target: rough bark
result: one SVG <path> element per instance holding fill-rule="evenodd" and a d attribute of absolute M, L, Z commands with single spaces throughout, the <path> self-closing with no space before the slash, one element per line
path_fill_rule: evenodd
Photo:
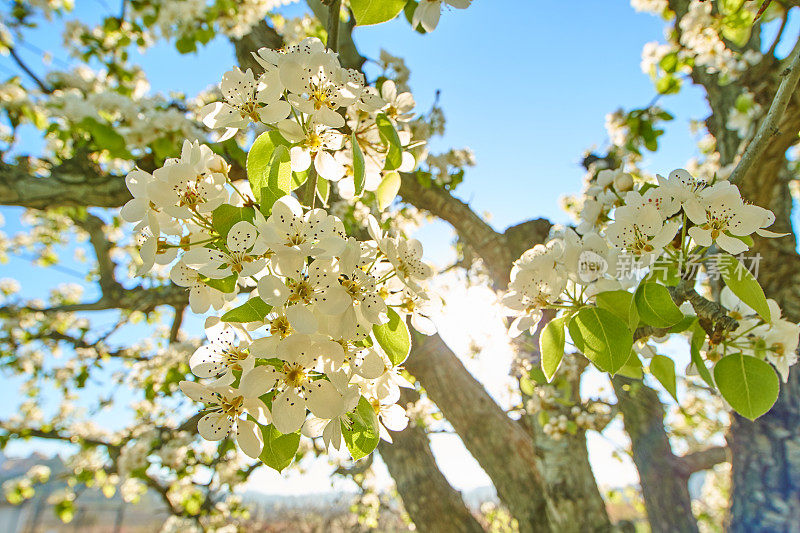
<path fill-rule="evenodd" d="M 394 481 L 405 508 L 415 525 L 417 531 L 435 533 L 483 533 L 483 529 L 464 503 L 459 492 L 452 488 L 438 468 L 431 450 L 427 434 L 424 428 L 413 423 L 404 430 L 392 433 L 393 443 L 381 442 L 379 451 Z M 404 406 L 415 401 L 419 398 L 415 391 L 404 390 L 399 403 Z"/>
<path fill-rule="evenodd" d="M 735 415 L 729 441 L 732 452 L 732 483 L 733 493 L 729 529 L 732 533 L 775 532 L 797 531 L 800 520 L 800 374 L 795 366 L 790 372 L 788 383 L 782 383 L 779 397 L 775 405 L 769 412 L 753 422 Z M 800 321 L 800 258 L 795 251 L 796 241 L 791 236 L 778 239 L 757 239 L 754 252 L 761 254 L 759 279 L 768 297 L 774 298 L 780 305 L 787 319 L 796 322 Z M 791 231 L 789 216 L 791 212 L 791 199 L 785 179 L 780 179 L 777 172 L 770 178 L 763 176 L 763 182 L 776 184 L 770 205 L 778 217 L 776 231 Z M 774 159 L 759 167 L 762 172 L 771 172 L 774 167 Z M 749 179 L 762 180 L 760 174 Z"/>
<path fill-rule="evenodd" d="M 585 431 L 579 431 L 574 435 L 566 435 L 559 439 L 545 435 L 537 421 L 531 419 L 528 423 L 529 429 L 534 435 L 537 452 L 541 458 L 542 468 L 542 476 L 548 489 L 548 498 L 558 518 L 561 527 L 560 532 L 610 532 L 612 528 L 604 502 L 596 483 L 589 459 Z"/>
<path fill-rule="evenodd" d="M 688 477 L 680 475 L 681 469 L 680 461 L 673 453 L 664 428 L 664 409 L 655 391 L 639 381 L 617 376 L 612 379 L 615 392 L 619 400 L 618 406 L 623 415 L 625 429 L 631 439 L 633 458 L 639 473 L 642 492 L 651 528 L 654 533 L 693 533 L 699 530 L 691 508 L 691 500 L 688 490 Z"/>
<path fill-rule="evenodd" d="M 494 483 L 499 497 L 519 523 L 520 532 L 562 531 L 547 505 L 545 484 L 540 473 L 543 467 L 531 439 L 517 422 L 509 418 L 474 377 L 466 370 L 458 358 L 438 335 L 427 337 L 415 334 L 413 338 L 412 352 L 405 366 L 423 385 L 431 400 L 436 403 L 470 452 Z"/>
<path fill-rule="evenodd" d="M 579 430 L 574 434 L 565 433 L 558 438 L 548 435 L 538 421 L 538 413 L 531 413 L 522 419 L 525 428 L 533 438 L 537 452 L 542 459 L 542 474 L 548 489 L 548 498 L 561 524 L 567 527 L 564 531 L 585 532 L 608 532 L 612 529 L 606 508 L 595 479 L 589 460 L 585 430 Z M 551 416 L 570 415 L 571 406 L 581 403 L 580 386 L 581 375 L 586 365 L 581 365 L 577 372 L 558 372 L 551 384 L 562 390 L 561 385 L 568 385 L 569 395 L 564 397 L 570 405 L 550 405 L 548 409 L 555 409 Z M 556 316 L 555 310 L 546 310 L 534 335 L 521 337 L 528 346 L 538 346 L 542 328 Z M 527 354 L 532 365 L 540 365 L 541 353 L 536 348 Z M 576 354 L 565 354 L 565 358 L 582 357 Z M 525 402 L 530 398 L 523 395 Z"/>

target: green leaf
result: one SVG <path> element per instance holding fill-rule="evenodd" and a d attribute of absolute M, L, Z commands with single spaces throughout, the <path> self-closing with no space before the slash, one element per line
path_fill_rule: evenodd
<path fill-rule="evenodd" d="M 353 173 L 355 189 L 355 195 L 360 196 L 363 192 L 365 184 L 365 162 L 363 153 L 356 137 L 355 132 L 353 132 L 351 136 L 353 167 Z"/>
<path fill-rule="evenodd" d="M 291 464 L 298 450 L 300 439 L 300 431 L 285 435 L 281 433 L 271 424 L 261 427 L 264 444 L 264 448 L 259 458 L 264 464 L 280 472 Z"/>
<path fill-rule="evenodd" d="M 401 12 L 406 4 L 407 0 L 350 0 L 350 6 L 356 21 L 357 25 L 361 26 L 379 24 L 391 20 Z"/>
<path fill-rule="evenodd" d="M 679 58 L 677 52 L 671 52 L 667 54 L 660 60 L 659 65 L 666 73 L 674 73 L 679 63 Z"/>
<path fill-rule="evenodd" d="M 626 377 L 639 380 L 643 379 L 643 370 L 642 363 L 638 355 L 635 351 L 632 350 L 629 358 L 623 366 L 618 370 L 617 374 Z"/>
<path fill-rule="evenodd" d="M 384 176 L 375 193 L 379 208 L 382 210 L 386 209 L 392 202 L 398 193 L 401 185 L 401 176 L 395 171 L 390 171 Z"/>
<path fill-rule="evenodd" d="M 680 276 L 677 268 L 673 261 L 659 259 L 650 267 L 650 271 L 644 279 L 643 282 L 660 282 L 664 285 L 669 286 L 674 286 L 678 284 L 680 280 Z"/>
<path fill-rule="evenodd" d="M 318 198 L 322 201 L 323 205 L 327 205 L 328 200 L 330 192 L 330 185 L 328 181 L 322 177 L 318 177 L 316 185 L 316 193 Z"/>
<path fill-rule="evenodd" d="M 779 393 L 779 380 L 772 366 L 768 363 L 755 357 L 745 355 L 740 353 L 726 356 L 716 363 L 714 370 L 714 377 L 718 388 L 723 397 L 733 409 L 746 418 L 754 420 L 769 411 L 776 401 Z"/>
<path fill-rule="evenodd" d="M 602 308 L 609 311 L 628 324 L 629 329 L 633 330 L 639 325 L 639 315 L 636 306 L 632 305 L 633 299 L 633 295 L 629 292 L 622 290 L 600 292 L 595 298 L 598 307 Z"/>
<path fill-rule="evenodd" d="M 675 364 L 673 360 L 663 355 L 657 354 L 651 360 L 649 369 L 651 374 L 655 377 L 677 402 L 677 382 L 675 370 Z"/>
<path fill-rule="evenodd" d="M 225 293 L 230 293 L 234 292 L 238 278 L 238 274 L 233 274 L 225 278 L 217 279 L 208 278 L 204 276 L 201 276 L 201 280 L 206 285 Z"/>
<path fill-rule="evenodd" d="M 286 195 L 281 192 L 277 192 L 268 187 L 262 187 L 260 194 L 256 199 L 259 203 L 259 207 L 262 214 L 267 218 L 271 213 L 271 211 L 276 201 Z"/>
<path fill-rule="evenodd" d="M 232 226 L 241 221 L 253 222 L 255 212 L 252 207 L 239 207 L 226 204 L 222 204 L 212 212 L 212 225 L 222 238 L 226 238 L 228 233 Z"/>
<path fill-rule="evenodd" d="M 381 113 L 376 116 L 376 123 L 378 127 L 381 140 L 384 146 L 388 148 L 384 169 L 389 170 L 393 170 L 399 168 L 402 163 L 402 148 L 400 139 L 396 130 L 390 119 L 385 114 Z"/>
<path fill-rule="evenodd" d="M 642 282 L 634 293 L 634 300 L 641 319 L 645 324 L 658 328 L 667 328 L 673 326 L 678 323 L 685 317 L 678 307 L 673 301 L 667 288 L 657 283 Z"/>
<path fill-rule="evenodd" d="M 700 349 L 705 341 L 706 333 L 699 324 L 695 324 L 692 329 L 692 334 L 690 346 L 691 359 L 697 369 L 700 376 L 710 387 L 715 388 L 715 385 L 710 372 L 706 366 L 700 353 Z"/>
<path fill-rule="evenodd" d="M 629 358 L 631 349 L 633 343 L 632 334 L 625 323 L 611 312 L 601 308 L 585 308 L 578 312 L 571 320 L 568 327 L 572 340 L 581 352 L 600 369 L 614 374 L 624 365 Z"/>
<path fill-rule="evenodd" d="M 91 134 L 94 139 L 95 143 L 99 149 L 107 150 L 114 155 L 126 153 L 126 143 L 124 137 L 115 130 L 110 124 L 102 123 L 91 117 L 86 117 L 78 124 Z"/>
<path fill-rule="evenodd" d="M 722 20 L 721 35 L 738 47 L 743 47 L 749 41 L 754 20 L 754 13 L 749 10 L 742 9 L 742 2 L 729 2 L 723 1 L 720 5 L 720 11 L 724 16 Z M 724 4 L 732 4 L 727 6 Z"/>
<path fill-rule="evenodd" d="M 680 333 L 689 329 L 696 321 L 698 317 L 691 315 L 687 315 L 676 324 L 669 329 L 669 333 Z"/>
<path fill-rule="evenodd" d="M 263 320 L 266 315 L 271 311 L 272 307 L 268 304 L 258 297 L 252 297 L 243 304 L 223 314 L 221 318 L 222 322 L 255 322 Z"/>
<path fill-rule="evenodd" d="M 352 423 L 349 429 L 342 423 L 342 432 L 345 443 L 354 460 L 362 458 L 371 453 L 377 446 L 380 439 L 378 427 L 378 420 L 372 405 L 362 395 L 354 412 L 350 414 Z"/>
<path fill-rule="evenodd" d="M 246 168 L 249 181 L 256 200 L 261 203 L 264 186 L 272 189 L 272 195 L 279 194 L 279 197 L 290 193 L 294 188 L 288 151 L 288 142 L 276 131 L 269 131 L 261 134 L 254 142 L 247 156 Z"/>
<path fill-rule="evenodd" d="M 533 366 L 528 374 L 528 378 L 535 384 L 544 384 L 548 382 L 547 378 L 544 373 L 540 366 Z"/>
<path fill-rule="evenodd" d="M 718 260 L 719 269 L 725 283 L 737 297 L 754 310 L 767 322 L 771 322 L 771 317 L 769 307 L 763 290 L 755 278 L 735 257 L 725 254 L 721 254 Z"/>
<path fill-rule="evenodd" d="M 566 316 L 553 319 L 547 324 L 540 333 L 539 343 L 541 358 L 541 365 L 548 382 L 551 381 L 561 362 L 564 354 L 565 340 L 565 329 Z"/>
<path fill-rule="evenodd" d="M 681 80 L 670 73 L 657 80 L 655 86 L 658 93 L 663 94 L 673 94 L 679 92 L 681 87 Z"/>
<path fill-rule="evenodd" d="M 520 390 L 524 395 L 528 396 L 532 396 L 535 391 L 535 381 L 528 376 L 524 375 L 520 377 L 519 384 Z"/>
<path fill-rule="evenodd" d="M 270 168 L 267 185 L 271 189 L 277 192 L 282 192 L 288 195 L 292 190 L 292 178 L 291 161 L 289 151 L 286 146 L 279 145 L 275 147 L 270 163 Z"/>
<path fill-rule="evenodd" d="M 405 361 L 410 352 L 411 344 L 411 338 L 406 323 L 398 314 L 395 310 L 390 307 L 388 311 L 389 320 L 386 324 L 373 326 L 373 334 L 376 340 L 386 353 L 393 365 L 398 365 Z"/>
<path fill-rule="evenodd" d="M 176 40 L 175 44 L 177 51 L 181 54 L 185 54 L 197 51 L 196 42 L 193 37 L 186 35 Z"/>

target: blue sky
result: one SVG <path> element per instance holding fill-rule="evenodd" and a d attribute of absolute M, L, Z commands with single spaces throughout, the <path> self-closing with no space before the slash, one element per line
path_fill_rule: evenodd
<path fill-rule="evenodd" d="M 579 163 L 585 149 L 607 143 L 603 117 L 620 106 L 629 108 L 645 106 L 655 95 L 651 82 L 639 69 L 641 49 L 647 41 L 662 40 L 663 20 L 635 12 L 626 1 L 577 0 L 572 2 L 512 0 L 476 0 L 470 9 L 446 11 L 435 33 L 423 36 L 412 31 L 405 20 L 355 30 L 355 39 L 363 55 L 377 58 L 381 48 L 405 58 L 412 72 L 410 83 L 421 111 L 428 110 L 438 89 L 447 120 L 447 134 L 433 143 L 433 150 L 467 146 L 475 152 L 478 166 L 469 169 L 457 193 L 477 211 L 490 213 L 490 221 L 498 230 L 530 218 L 546 217 L 558 222 L 569 221 L 559 207 L 560 196 L 580 191 L 583 171 Z M 134 58 L 146 70 L 154 92 L 184 91 L 190 96 L 216 82 L 234 63 L 232 47 L 220 37 L 194 55 L 182 56 L 163 43 Z M 677 118 L 666 126 L 659 153 L 645 155 L 645 168 L 662 174 L 681 166 L 698 152 L 688 127 L 690 118 L 703 118 L 708 111 L 702 92 L 688 85 L 679 95 L 664 97 L 660 104 Z M 435 437 L 434 446 L 442 467 L 455 485 L 462 489 L 483 484 L 487 481 L 453 437 Z M 0 276 L 20 279 L 24 294 L 40 296 L 57 283 L 79 281 L 68 274 L 31 268 L 25 259 L 15 259 L 0 268 Z M 30 32 L 29 40 L 36 48 L 21 48 L 21 53 L 40 74 L 48 68 L 42 64 L 39 49 L 52 51 L 57 69 L 69 60 L 61 45 L 59 21 Z M 448 261 L 453 234 L 444 223 L 434 223 L 419 231 L 429 259 L 441 265 Z M 110 0 L 78 0 L 73 16 L 90 23 L 118 6 Z M 614 445 L 593 437 L 593 459 L 608 483 L 613 482 L 615 466 L 606 464 Z M 293 484 L 267 473 L 263 479 L 278 491 L 298 491 L 304 486 L 304 480 Z M 18 209 L 0 208 L 7 222 L 3 230 L 10 235 L 21 229 Z M 9 58 L 0 56 L 0 75 L 19 71 Z M 13 404 L 14 387 L 1 386 L 0 404 Z M 22 139 L 20 150 L 36 149 L 38 141 L 32 136 Z M 290 17 L 303 11 L 299 6 L 290 6 L 281 11 Z M 312 484 L 322 483 L 327 471 L 321 467 Z M 65 265 L 82 271 L 85 267 L 68 258 Z M 626 480 L 632 475 L 628 466 Z"/>

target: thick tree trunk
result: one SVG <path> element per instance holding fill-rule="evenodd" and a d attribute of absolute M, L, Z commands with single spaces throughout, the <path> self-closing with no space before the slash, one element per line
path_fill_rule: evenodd
<path fill-rule="evenodd" d="M 415 525 L 417 531 L 435 533 L 483 533 L 483 529 L 464 503 L 459 492 L 453 489 L 438 468 L 431 450 L 428 438 L 424 428 L 413 425 L 413 420 L 411 425 L 402 432 L 392 433 L 393 443 L 381 442 L 379 451 L 395 483 L 405 508 Z M 404 390 L 399 404 L 404 405 L 414 402 L 418 397 L 416 392 Z"/>
<path fill-rule="evenodd" d="M 796 366 L 791 369 L 788 383 L 782 383 L 779 398 L 772 410 L 753 422 L 735 415 L 729 442 L 732 452 L 733 495 L 729 529 L 732 533 L 787 532 L 800 530 L 800 372 Z M 780 304 L 786 319 L 800 323 L 800 259 L 797 255 L 793 235 L 777 239 L 756 239 L 755 253 L 761 254 L 758 277 L 768 297 L 773 298 Z M 761 171 L 775 171 L 779 176 L 765 177 L 761 182 L 776 183 L 771 195 L 773 200 L 769 206 L 776 214 L 775 232 L 791 232 L 790 218 L 792 203 L 787 184 L 787 175 L 776 170 L 774 158 L 768 164 L 761 166 Z M 786 163 L 781 156 L 782 167 Z"/>
<path fill-rule="evenodd" d="M 638 469 L 645 506 L 653 533 L 695 533 L 699 530 L 691 508 L 691 500 L 688 489 L 688 478 L 680 474 L 679 460 L 673 453 L 664 426 L 664 409 L 656 392 L 639 381 L 617 376 L 612 379 L 615 392 L 619 400 L 618 405 L 623 415 L 625 430 L 629 434 L 632 445 L 633 459 Z"/>
<path fill-rule="evenodd" d="M 585 532 L 611 532 L 611 525 L 605 505 L 597 485 L 589 460 L 585 431 L 581 430 L 574 434 L 565 433 L 557 438 L 547 434 L 538 421 L 538 412 L 524 417 L 525 428 L 532 437 L 538 454 L 542 459 L 542 472 L 548 491 L 548 498 L 564 531 Z M 567 385 L 570 392 L 563 397 L 570 405 L 557 407 L 552 416 L 570 415 L 571 406 L 581 404 L 580 381 L 585 366 L 581 366 L 573 371 L 563 371 L 569 365 L 563 364 L 551 385 L 563 391 L 560 385 Z M 546 311 L 535 334 L 531 338 L 524 334 L 519 345 L 538 346 L 541 329 L 555 316 L 555 311 Z M 526 352 L 532 365 L 540 365 L 541 355 L 538 350 Z M 565 358 L 569 359 L 583 356 L 565 354 Z M 530 397 L 524 396 L 524 401 Z"/>
<path fill-rule="evenodd" d="M 555 439 L 545 434 L 536 420 L 529 420 L 531 431 L 535 436 L 535 445 L 542 460 L 542 475 L 548 490 L 548 496 L 561 527 L 560 532 L 610 532 L 612 528 L 603 499 L 598 488 L 589 460 L 585 432 L 581 431 L 574 435 L 566 435 L 559 439 Z"/>
<path fill-rule="evenodd" d="M 492 480 L 500 499 L 518 521 L 520 532 L 561 531 L 548 509 L 544 484 L 541 474 L 542 465 L 536 453 L 532 440 L 519 423 L 509 418 L 474 377 L 466 370 L 458 358 L 437 334 L 430 337 L 414 334 L 411 354 L 405 366 L 422 383 L 431 400 L 435 402 L 462 440 L 465 446 Z"/>

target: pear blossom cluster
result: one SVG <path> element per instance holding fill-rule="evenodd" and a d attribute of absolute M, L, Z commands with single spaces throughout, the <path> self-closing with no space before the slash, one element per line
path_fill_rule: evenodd
<path fill-rule="evenodd" d="M 387 430 L 402 431 L 409 419 L 397 404 L 401 387 L 412 386 L 402 375 L 401 361 L 392 361 L 372 331 L 390 321 L 390 315 L 409 317 L 411 324 L 425 334 L 435 331 L 425 311 L 428 297 L 425 285 L 434 272 L 423 260 L 420 242 L 386 235 L 374 218 L 368 217 L 369 240 L 361 241 L 347 235 L 342 221 L 322 208 L 309 208 L 289 193 L 278 199 L 266 215 L 230 181 L 229 165 L 206 145 L 185 141 L 179 158 L 170 159 L 152 173 L 137 168 L 125 178 L 133 198 L 123 207 L 120 215 L 138 231 L 139 275 L 146 275 L 156 266 L 169 267 L 171 280 L 189 291 L 189 304 L 194 313 L 225 312 L 206 320 L 208 343 L 196 349 L 188 364 L 197 379 L 180 382 L 181 390 L 190 398 L 207 406 L 197 425 L 200 435 L 213 442 L 231 435 L 246 455 L 258 459 L 264 444 L 263 429 L 270 425 L 283 435 L 302 431 L 307 437 L 321 437 L 326 446 L 339 449 L 352 424 L 350 414 L 364 400 L 376 412 L 381 438 L 392 440 Z M 224 221 L 230 212 L 236 213 L 236 220 Z"/>
<path fill-rule="evenodd" d="M 724 287 L 720 297 L 721 303 L 738 322 L 739 327 L 731 333 L 723 343 L 713 344 L 706 341 L 702 348 L 708 360 L 715 361 L 734 350 L 750 356 L 763 356 L 776 368 L 783 381 L 787 382 L 790 368 L 798 361 L 798 345 L 800 337 L 800 324 L 795 324 L 781 317 L 782 311 L 775 300 L 767 299 L 770 312 L 770 322 L 764 319 L 732 293 L 728 287 Z"/>
<path fill-rule="evenodd" d="M 669 53 L 675 53 L 678 59 L 681 71 L 689 71 L 693 68 L 703 68 L 710 73 L 720 73 L 725 80 L 734 79 L 742 72 L 761 61 L 762 55 L 756 50 L 750 49 L 740 53 L 727 47 L 720 30 L 726 21 L 718 19 L 718 14 L 713 12 L 712 3 L 701 0 L 693 0 L 689 3 L 687 13 L 683 15 L 678 25 L 679 37 L 669 44 L 647 43 L 643 49 L 642 71 L 653 76 L 661 59 Z M 646 11 L 657 14 L 664 14 L 669 6 L 666 0 L 631 0 L 632 6 L 638 11 Z M 760 6 L 758 2 L 745 2 L 739 9 L 755 14 Z"/>
<path fill-rule="evenodd" d="M 680 279 L 694 280 L 697 275 L 686 263 L 687 256 L 710 270 L 713 253 L 724 253 L 740 257 L 750 249 L 752 235 L 773 238 L 785 236 L 768 230 L 776 218 L 771 211 L 744 201 L 737 186 L 724 179 L 705 181 L 697 179 L 684 169 L 675 170 L 666 177 L 658 176 L 656 183 L 644 183 L 621 171 L 605 169 L 590 182 L 576 229 L 554 226 L 548 242 L 533 247 L 514 262 L 506 295 L 503 302 L 513 320 L 508 331 L 515 337 L 528 330 L 533 335 L 546 309 L 569 312 L 593 305 L 598 294 L 608 291 L 627 291 L 639 284 L 638 280 L 654 272 L 664 272 L 671 264 Z M 726 334 L 723 339 L 707 339 L 704 351 L 712 363 L 727 353 L 741 353 L 765 359 L 774 365 L 785 382 L 790 368 L 797 360 L 799 326 L 781 318 L 781 311 L 774 300 L 768 300 L 771 321 L 767 321 L 742 303 L 731 302 L 731 291 L 726 287 L 721 304 L 738 323 L 738 328 Z M 635 339 L 634 350 L 645 358 L 651 358 L 657 353 L 649 338 Z M 632 266 L 636 275 L 623 275 L 623 266 Z M 681 310 L 686 316 L 694 315 L 687 302 Z"/>
<path fill-rule="evenodd" d="M 307 437 L 322 437 L 325 444 L 339 450 L 342 442 L 342 427 L 349 427 L 348 413 L 354 410 L 362 396 L 368 400 L 380 419 L 382 437 L 392 440 L 385 428 L 398 431 L 408 423 L 403 409 L 396 405 L 402 386 L 411 386 L 378 345 L 369 340 L 372 326 L 388 322 L 388 308 L 383 295 L 411 292 L 417 297 L 426 297 L 420 284 L 433 273 L 421 259 L 420 243 L 379 236 L 377 240 L 362 242 L 345 236 L 339 220 L 320 209 L 304 212 L 298 201 L 288 195 L 277 202 L 269 218 L 256 217 L 255 224 L 240 220 L 228 233 L 226 251 L 198 246 L 185 253 L 178 269 L 197 268 L 200 275 L 250 277 L 257 285 L 250 297 L 266 303 L 271 309 L 263 319 L 250 322 L 245 326 L 209 319 L 207 325 L 208 344 L 200 347 L 190 358 L 190 368 L 197 377 L 210 380 L 207 384 L 191 381 L 181 382 L 181 388 L 189 397 L 210 407 L 197 426 L 202 437 L 217 441 L 232 433 L 246 455 L 257 458 L 263 445 L 259 425 L 271 424 L 285 435 L 302 430 Z"/>
<path fill-rule="evenodd" d="M 199 112 L 204 124 L 212 129 L 225 130 L 218 140 L 225 140 L 253 123 L 264 125 L 279 132 L 292 146 L 290 153 L 293 172 L 304 172 L 310 169 L 323 179 L 337 184 L 338 193 L 346 199 L 354 196 L 354 150 L 362 152 L 366 169 L 366 190 L 375 191 L 387 171 L 409 172 L 416 168 L 416 159 L 410 150 L 415 147 L 408 124 L 413 116 L 414 99 L 410 93 L 399 91 L 392 80 L 384 81 L 380 89 L 367 85 L 363 74 L 355 70 L 341 67 L 337 53 L 328 50 L 318 38 L 306 38 L 298 44 L 278 51 L 263 47 L 252 54 L 263 70 L 263 74 L 235 68 L 224 75 L 220 87 L 224 100 L 208 104 Z M 395 130 L 402 150 L 396 154 L 390 153 L 378 123 L 380 119 L 388 121 Z M 395 160 L 388 170 L 386 162 L 388 157 Z M 344 135 L 345 129 L 353 134 Z"/>

